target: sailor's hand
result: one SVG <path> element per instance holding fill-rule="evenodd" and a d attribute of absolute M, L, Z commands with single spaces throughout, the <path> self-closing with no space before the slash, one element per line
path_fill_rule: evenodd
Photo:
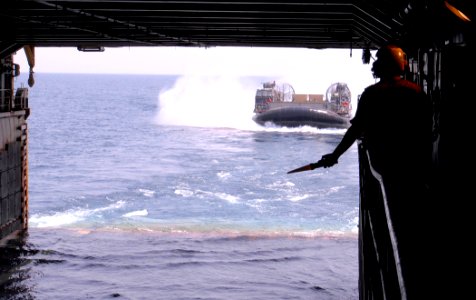
<path fill-rule="evenodd" d="M 338 159 L 337 155 L 333 154 L 334 153 L 331 153 L 323 155 L 320 161 L 320 162 L 324 168 L 332 167 L 334 165 L 338 163 Z"/>

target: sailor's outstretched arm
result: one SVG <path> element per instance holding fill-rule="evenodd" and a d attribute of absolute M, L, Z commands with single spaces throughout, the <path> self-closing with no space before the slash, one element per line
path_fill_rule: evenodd
<path fill-rule="evenodd" d="M 338 163 L 339 158 L 343 153 L 349 149 L 359 136 L 359 133 L 355 126 L 350 126 L 347 130 L 342 139 L 333 152 L 322 156 L 321 160 L 325 168 L 330 167 Z"/>

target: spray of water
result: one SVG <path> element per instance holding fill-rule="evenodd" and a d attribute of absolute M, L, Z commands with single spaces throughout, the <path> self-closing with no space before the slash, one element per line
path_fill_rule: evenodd
<path fill-rule="evenodd" d="M 186 76 L 178 78 L 173 87 L 160 93 L 156 121 L 159 124 L 192 126 L 203 127 L 216 127 L 246 129 L 253 130 L 259 126 L 252 120 L 254 105 L 254 97 L 258 84 L 252 84 L 248 81 L 235 77 L 203 76 Z"/>

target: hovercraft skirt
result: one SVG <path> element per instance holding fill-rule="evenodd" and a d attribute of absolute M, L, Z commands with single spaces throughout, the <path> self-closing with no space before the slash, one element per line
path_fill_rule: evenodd
<path fill-rule="evenodd" d="M 272 123 L 279 126 L 294 127 L 307 126 L 311 126 L 319 128 L 348 128 L 350 125 L 349 118 L 341 116 L 331 111 L 326 110 L 314 109 L 307 107 L 283 107 L 279 108 L 275 108 L 256 115 L 253 118 L 255 122 L 261 125 L 265 125 L 267 123 Z"/>

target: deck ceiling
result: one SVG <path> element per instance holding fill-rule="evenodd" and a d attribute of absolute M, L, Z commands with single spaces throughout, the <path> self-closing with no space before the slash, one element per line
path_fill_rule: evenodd
<path fill-rule="evenodd" d="M 429 1 L 391 0 L 344 0 L 310 1 L 301 0 L 289 1 L 166 1 L 144 0 L 71 0 L 50 1 L 46 0 L 1 0 L 0 5 L 0 54 L 10 53 L 26 45 L 32 45 L 41 47 L 86 46 L 118 47 L 123 46 L 181 46 L 190 47 L 238 46 L 253 47 L 292 47 L 321 49 L 328 48 L 374 48 L 386 42 L 399 39 L 408 28 L 405 24 L 411 11 Z"/>

